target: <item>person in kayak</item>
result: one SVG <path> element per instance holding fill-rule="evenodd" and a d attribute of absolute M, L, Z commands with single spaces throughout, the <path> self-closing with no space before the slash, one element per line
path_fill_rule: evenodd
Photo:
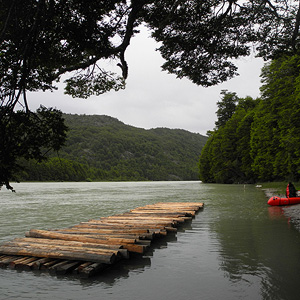
<path fill-rule="evenodd" d="M 297 196 L 297 192 L 294 185 L 292 184 L 294 183 L 289 182 L 286 189 L 286 195 L 288 198 L 291 197 L 295 197 Z"/>

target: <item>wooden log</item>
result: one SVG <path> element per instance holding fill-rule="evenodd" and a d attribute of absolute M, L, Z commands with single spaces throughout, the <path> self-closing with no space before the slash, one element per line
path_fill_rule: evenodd
<path fill-rule="evenodd" d="M 129 258 L 129 254 L 127 249 L 123 249 L 123 246 L 119 245 L 107 245 L 103 244 L 87 243 L 76 242 L 60 240 L 53 240 L 37 238 L 17 238 L 11 242 L 10 243 L 14 242 L 20 245 L 27 245 L 29 244 L 33 246 L 37 244 L 47 245 L 45 246 L 48 248 L 52 246 L 57 246 L 59 247 L 64 246 L 68 246 L 72 248 L 79 248 L 83 251 L 91 249 L 95 250 L 96 249 L 100 251 L 103 250 L 109 250 L 109 252 L 113 251 L 116 255 L 120 254 L 122 258 L 128 259 Z"/>
<path fill-rule="evenodd" d="M 139 237 L 141 235 L 126 233 L 102 233 L 100 232 L 99 234 L 98 230 L 92 229 L 77 229 L 70 228 L 66 229 L 55 230 L 52 232 L 63 233 L 67 233 L 81 235 L 85 235 L 87 236 L 92 235 L 96 236 L 97 234 L 97 237 L 105 239 L 110 238 L 120 238 L 133 239 L 133 240 Z"/>
<path fill-rule="evenodd" d="M 180 211 L 179 209 L 172 209 L 168 210 L 161 208 L 152 208 L 146 209 L 146 208 L 142 210 L 138 209 L 135 209 L 131 212 L 134 213 L 147 214 L 151 212 L 152 213 L 165 213 L 169 211 L 170 212 L 180 214 L 185 214 L 185 216 L 190 216 L 194 217 L 196 215 L 196 211 L 192 210 L 184 210 Z"/>
<path fill-rule="evenodd" d="M 72 272 L 72 274 L 78 274 L 82 271 L 81 270 L 90 265 L 94 263 L 90 262 L 86 262 L 84 263 L 83 263 L 76 267 Z"/>
<path fill-rule="evenodd" d="M 8 254 L 7 257 L 3 258 L 0 262 L 0 267 L 7 267 L 10 262 L 15 260 L 19 258 L 20 258 L 20 256 L 12 255 Z"/>
<path fill-rule="evenodd" d="M 113 216 L 101 218 L 101 220 L 107 222 L 116 221 L 136 223 L 145 224 L 143 223 L 150 224 L 166 224 L 170 223 L 175 222 L 172 217 L 170 218 L 165 218 L 167 217 L 161 218 L 157 218 L 149 216 L 144 216 L 146 217 L 140 216 L 134 216 L 137 214 L 132 214 L 132 216 L 126 216 L 128 215 L 122 216 Z"/>
<path fill-rule="evenodd" d="M 116 255 L 113 253 L 109 254 L 101 253 L 99 254 L 95 252 L 94 253 L 85 251 L 74 251 L 58 249 L 53 249 L 30 247 L 25 248 L 21 247 L 10 247 L 0 246 L 0 252 L 5 254 L 12 255 L 30 256 L 39 257 L 45 257 L 57 259 L 75 260 L 84 261 L 89 261 L 102 263 L 111 264 L 116 261 Z"/>
<path fill-rule="evenodd" d="M 142 234 L 149 233 L 149 230 L 145 228 L 141 229 L 129 228 L 120 228 L 112 227 L 109 229 L 108 230 L 106 225 L 106 227 L 103 227 L 103 226 L 91 223 L 81 223 L 77 225 L 71 227 L 72 229 L 83 228 L 95 229 L 98 230 L 99 233 L 120 233 L 139 234 L 137 235 Z"/>
<path fill-rule="evenodd" d="M 4 245 L 4 247 L 9 247 L 9 249 L 15 249 L 15 253 L 19 253 L 19 250 L 29 251 L 25 253 L 30 253 L 34 256 L 35 251 L 39 250 L 43 251 L 44 250 L 50 252 L 59 252 L 63 251 L 64 253 L 69 252 L 67 253 L 72 253 L 71 259 L 75 259 L 75 260 L 85 254 L 87 254 L 80 260 L 89 260 L 90 257 L 93 262 L 91 255 L 101 256 L 105 260 L 100 259 L 106 263 L 110 263 L 106 260 L 111 259 L 116 260 L 122 258 L 128 258 L 129 256 L 128 251 L 125 249 L 120 250 L 104 249 L 97 249 L 87 248 L 83 249 L 79 247 L 75 247 L 51 245 L 40 244 L 34 243 L 36 244 L 17 243 L 11 242 Z M 64 258 L 66 256 L 62 255 L 60 257 Z M 97 263 L 100 260 L 96 260 Z M 69 257 L 65 259 L 70 259 Z"/>
<path fill-rule="evenodd" d="M 28 259 L 30 257 L 28 257 L 24 256 L 26 257 L 21 257 L 15 260 L 9 262 L 8 266 L 9 267 L 7 268 L 14 269 L 16 264 L 19 262 L 21 262 Z"/>
<path fill-rule="evenodd" d="M 40 270 L 47 270 L 52 266 L 62 261 L 58 259 L 59 260 L 55 259 L 51 259 L 53 260 L 50 260 L 44 263 L 40 266 Z"/>
<path fill-rule="evenodd" d="M 135 209 L 159 209 L 172 210 L 176 209 L 181 210 L 192 210 L 196 211 L 203 207 L 203 205 L 191 204 L 186 205 L 186 204 L 166 204 L 160 203 L 162 204 L 157 204 L 147 205 L 143 207 L 139 207 Z"/>
<path fill-rule="evenodd" d="M 77 261 L 65 261 L 65 260 L 55 264 L 48 268 L 49 273 L 52 275 L 64 275 L 73 271 L 73 269 L 74 269 L 80 265 L 81 263 Z"/>
<path fill-rule="evenodd" d="M 49 258 L 41 258 L 33 262 L 32 267 L 33 270 L 40 270 L 43 265 L 44 264 L 48 262 L 53 261 L 53 259 Z"/>
<path fill-rule="evenodd" d="M 166 208 L 177 207 L 190 208 L 199 209 L 203 207 L 203 203 L 201 202 L 161 202 L 156 204 L 146 205 L 149 207 L 168 207 Z"/>
<path fill-rule="evenodd" d="M 107 266 L 107 265 L 99 263 L 94 263 L 82 269 L 79 273 L 80 277 L 83 278 L 88 278 L 95 275 L 99 273 L 108 267 Z"/>
<path fill-rule="evenodd" d="M 177 220 L 181 221 L 192 220 L 192 216 L 188 216 L 190 215 L 186 213 L 179 214 L 175 213 L 170 213 L 166 212 L 164 213 L 160 213 L 145 211 L 131 211 L 131 214 L 136 215 L 137 215 L 142 218 L 144 217 L 142 216 L 157 218 L 164 218 Z"/>
<path fill-rule="evenodd" d="M 141 224 L 137 223 L 129 224 L 124 224 L 124 222 L 121 226 L 123 228 L 128 228 L 133 229 L 131 228 L 140 229 L 148 229 L 160 228 L 164 227 L 164 225 L 156 224 Z M 85 223 L 88 224 L 94 224 L 103 228 L 112 228 L 112 227 L 116 228 L 120 228 L 120 223 L 121 222 L 116 223 L 112 222 L 107 223 L 103 221 L 99 220 L 94 220 L 94 219 L 87 222 Z"/>
<path fill-rule="evenodd" d="M 12 241 L 18 242 L 33 243 L 56 245 L 69 246 L 87 248 L 106 249 L 110 249 L 117 250 L 122 249 L 122 245 L 114 245 L 104 244 L 92 243 L 84 242 L 72 241 L 57 239 L 36 238 L 24 237 L 26 238 L 17 238 Z"/>
<path fill-rule="evenodd" d="M 50 266 L 48 269 L 49 274 L 54 275 L 56 274 L 56 268 L 59 268 L 59 266 L 62 266 L 67 264 L 68 263 L 70 262 L 67 260 L 63 260 L 61 261 L 60 261 Z"/>
<path fill-rule="evenodd" d="M 183 218 L 185 217 L 179 217 L 167 216 L 163 217 L 149 216 L 149 214 L 142 216 L 133 213 L 130 215 L 115 216 L 107 217 L 108 220 L 122 220 L 138 221 L 146 222 L 148 221 L 157 223 L 166 222 L 181 223 L 183 223 L 187 220 Z M 106 217 L 105 219 L 102 220 L 106 220 Z"/>
<path fill-rule="evenodd" d="M 65 274 L 73 272 L 74 269 L 78 267 L 81 263 L 79 262 L 68 262 L 68 263 L 61 265 L 55 268 L 55 271 L 56 275 L 65 275 Z"/>
<path fill-rule="evenodd" d="M 114 240 L 113 239 L 107 240 L 100 239 L 78 235 L 75 235 L 63 234 L 51 232 L 39 230 L 30 230 L 29 235 L 30 236 L 35 236 L 41 238 L 49 238 L 66 240 L 96 243 L 103 244 L 108 244 L 113 245 L 111 244 L 119 245 L 120 243 L 120 239 Z M 131 252 L 144 253 L 145 249 L 142 245 L 136 245 L 132 244 L 132 248 L 125 240 L 124 243 L 123 247 L 129 251 Z"/>
<path fill-rule="evenodd" d="M 33 264 L 37 259 L 36 257 L 31 257 L 29 258 L 25 259 L 27 260 L 19 261 L 19 262 L 15 264 L 15 269 L 22 270 L 29 270 L 31 269 Z"/>
<path fill-rule="evenodd" d="M 105 237 L 97 235 L 91 234 L 90 233 L 89 237 L 96 238 L 104 240 L 102 241 L 112 242 L 116 244 L 122 243 L 120 244 L 128 243 L 132 243 L 132 244 L 136 242 L 136 238 L 122 237 L 113 237 L 107 236 Z M 84 235 L 82 235 L 87 237 L 89 236 Z"/>
<path fill-rule="evenodd" d="M 144 245 L 134 244 L 125 244 L 123 245 L 125 249 L 126 249 L 130 252 L 138 253 L 143 254 L 147 250 L 148 246 Z"/>
<path fill-rule="evenodd" d="M 31 258 L 26 261 L 24 261 L 18 264 L 16 264 L 16 269 L 26 270 L 30 270 L 33 269 L 34 264 L 40 259 L 36 257 L 33 257 Z"/>
<path fill-rule="evenodd" d="M 176 233 L 177 232 L 177 228 L 171 227 L 165 227 L 165 230 L 168 232 L 172 232 Z"/>
<path fill-rule="evenodd" d="M 8 242 L 2 245 L 2 247 L 15 247 L 20 248 L 22 247 L 28 249 L 35 248 L 39 249 L 60 250 L 72 251 L 76 252 L 80 252 L 84 251 L 88 253 L 106 254 L 110 255 L 111 254 L 117 254 L 118 250 L 111 249 L 93 248 L 88 248 L 82 249 L 82 247 L 64 245 L 50 244 L 44 244 L 35 242 L 31 243 L 17 241 L 13 240 L 15 241 Z"/>
<path fill-rule="evenodd" d="M 73 241 L 86 242 L 104 244 L 113 244 L 117 245 L 125 243 L 134 243 L 135 239 L 113 238 L 106 237 L 108 238 L 97 237 L 96 235 L 90 235 L 90 236 L 74 234 L 63 233 L 53 232 L 55 231 L 35 230 L 32 229 L 24 235 L 28 237 L 46 238 L 51 239 L 59 239 Z"/>
<path fill-rule="evenodd" d="M 68 229 L 64 229 L 55 231 L 55 232 L 62 233 L 80 234 L 88 236 L 91 235 L 98 236 L 96 237 L 105 239 L 110 238 L 120 238 L 125 239 L 123 238 L 129 239 L 133 239 L 133 243 L 136 238 L 152 239 L 153 238 L 153 234 L 148 231 L 147 233 L 138 234 L 134 233 L 126 233 L 128 232 L 123 233 L 119 233 L 115 230 L 114 233 L 101 233 L 103 232 L 96 229 L 76 228 L 70 228 Z"/>
<path fill-rule="evenodd" d="M 132 218 L 141 218 L 145 219 L 145 218 L 162 220 L 167 219 L 165 220 L 174 219 L 178 219 L 186 217 L 186 214 L 184 213 L 180 213 L 180 214 L 167 211 L 163 213 L 160 213 L 156 211 L 146 210 L 130 210 L 132 211 L 121 214 L 112 216 L 108 216 L 104 218 L 125 218 L 123 217 Z"/>
<path fill-rule="evenodd" d="M 114 219 L 108 220 L 110 219 L 105 219 L 105 223 L 110 224 L 120 224 L 120 226 L 129 224 L 130 225 L 137 225 L 142 226 L 140 225 L 147 227 L 151 227 L 152 225 L 157 226 L 175 226 L 175 222 L 171 221 L 159 221 L 159 222 L 147 220 L 142 220 L 118 219 Z"/>
<path fill-rule="evenodd" d="M 151 241 L 149 240 L 139 240 L 135 243 L 138 245 L 142 245 L 149 246 L 151 245 Z"/>

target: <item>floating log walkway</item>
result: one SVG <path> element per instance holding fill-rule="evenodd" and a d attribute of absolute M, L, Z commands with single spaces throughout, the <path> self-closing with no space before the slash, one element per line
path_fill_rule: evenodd
<path fill-rule="evenodd" d="M 69 273 L 80 275 L 82 277 L 89 277 L 99 273 L 116 262 L 122 259 L 128 259 L 131 253 L 136 253 L 143 254 L 151 244 L 156 237 L 164 237 L 170 232 L 177 232 L 177 226 L 194 217 L 197 211 L 203 207 L 203 203 L 192 202 L 187 203 L 183 202 L 177 203 L 169 202 L 167 203 L 159 203 L 137 208 L 122 214 L 90 220 L 68 228 L 53 230 L 41 230 L 33 229 L 25 233 L 25 238 L 18 238 L 0 245 L 0 267 L 22 270 L 48 270 L 49 274 L 61 275 Z"/>

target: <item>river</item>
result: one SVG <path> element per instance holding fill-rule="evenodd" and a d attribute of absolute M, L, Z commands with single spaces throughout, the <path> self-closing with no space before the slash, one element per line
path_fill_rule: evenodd
<path fill-rule="evenodd" d="M 18 237 L 23 237 L 25 232 L 32 228 L 39 229 L 49 229 L 62 228 L 95 218 L 125 212 L 133 208 L 157 202 L 194 202 L 204 202 L 205 206 L 192 221 L 185 224 L 176 234 L 160 241 L 143 256 L 134 258 L 117 265 L 99 276 L 88 279 L 81 279 L 70 276 L 52 276 L 46 273 L 0 269 L 0 299 L 87 300 L 101 299 L 110 300 L 139 300 L 220 299 L 224 300 L 243 299 L 285 299 L 290 300 L 299 299 L 300 255 L 300 233 L 278 207 L 268 207 L 266 198 L 262 190 L 252 185 L 229 185 L 207 184 L 195 182 L 112 182 L 110 183 L 28 183 L 14 184 L 17 193 L 11 193 L 3 188 L 0 192 L 0 243 Z"/>

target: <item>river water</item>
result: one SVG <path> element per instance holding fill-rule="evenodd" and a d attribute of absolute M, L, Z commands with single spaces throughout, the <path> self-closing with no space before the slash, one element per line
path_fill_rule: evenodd
<path fill-rule="evenodd" d="M 138 300 L 220 299 L 224 300 L 243 299 L 299 299 L 300 257 L 300 234 L 283 214 L 279 207 L 268 207 L 266 198 L 262 190 L 252 185 L 228 185 L 206 184 L 198 182 L 120 182 L 118 183 L 32 183 L 14 184 L 17 193 L 12 193 L 4 189 L 0 190 L 0 243 L 18 237 L 23 237 L 25 232 L 31 228 L 40 229 L 64 228 L 94 218 L 125 212 L 136 207 L 158 202 L 194 202 L 204 202 L 205 206 L 191 222 L 187 223 L 174 235 L 160 241 L 143 256 L 134 258 L 117 265 L 99 276 L 88 279 L 81 279 L 71 276 L 52 276 L 47 273 L 38 273 L 5 269 L 0 269 L 0 299 L 54 299 L 83 300 L 106 299 Z"/>

